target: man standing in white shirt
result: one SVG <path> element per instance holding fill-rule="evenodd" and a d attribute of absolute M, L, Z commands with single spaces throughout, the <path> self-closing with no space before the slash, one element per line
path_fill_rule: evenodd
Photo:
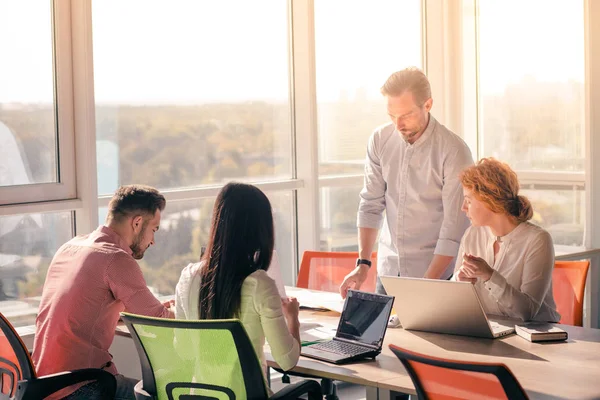
<path fill-rule="evenodd" d="M 380 90 L 387 100 L 387 112 L 393 122 L 376 129 L 369 139 L 365 169 L 364 186 L 361 192 L 357 219 L 359 248 L 359 257 L 356 268 L 346 276 L 339 290 L 344 298 L 349 288 L 358 289 L 366 279 L 371 262 L 371 256 L 379 229 L 383 227 L 379 240 L 378 255 L 378 276 L 386 275 L 438 279 L 447 279 L 452 275 L 453 261 L 457 254 L 462 235 L 470 223 L 461 210 L 463 197 L 459 174 L 464 168 L 473 164 L 471 152 L 463 140 L 438 122 L 429 113 L 432 107 L 431 89 L 427 77 L 418 68 L 408 68 L 392 74 Z M 386 293 L 378 277 L 377 292 Z"/>

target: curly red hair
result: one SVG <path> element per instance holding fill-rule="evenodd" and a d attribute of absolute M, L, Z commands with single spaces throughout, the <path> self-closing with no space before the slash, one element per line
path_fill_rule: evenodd
<path fill-rule="evenodd" d="M 529 200 L 524 196 L 518 195 L 519 189 L 519 182 L 516 174 L 507 164 L 492 158 L 483 158 L 474 165 L 469 167 L 462 171 L 460 178 L 463 187 L 471 190 L 476 198 L 486 204 L 491 211 L 508 215 L 520 222 L 524 222 L 532 218 L 533 214 L 533 209 Z"/>

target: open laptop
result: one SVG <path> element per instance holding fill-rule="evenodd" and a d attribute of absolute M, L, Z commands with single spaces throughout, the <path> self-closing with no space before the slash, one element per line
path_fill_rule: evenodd
<path fill-rule="evenodd" d="M 488 338 L 495 338 L 514 333 L 514 322 L 510 323 L 508 319 L 504 321 L 499 317 L 495 319 L 488 319 L 479 299 L 474 285 L 468 282 L 464 282 L 385 276 L 380 276 L 381 280 L 387 293 L 394 296 L 396 300 L 395 309 L 403 329 Z"/>
<path fill-rule="evenodd" d="M 388 320 L 394 300 L 392 296 L 382 295 L 353 290 L 349 290 L 339 322 L 335 337 L 331 340 L 302 347 L 301 354 L 305 356 L 338 364 L 368 358 L 375 358 L 381 351 Z"/>

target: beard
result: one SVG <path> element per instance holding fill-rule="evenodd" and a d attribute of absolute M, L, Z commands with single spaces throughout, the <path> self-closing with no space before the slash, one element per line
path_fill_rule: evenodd
<path fill-rule="evenodd" d="M 410 131 L 400 131 L 400 135 L 405 142 L 409 142 L 415 138 L 418 135 L 419 131 L 417 130 L 412 130 Z"/>
<path fill-rule="evenodd" d="M 130 248 L 132 251 L 132 255 L 134 259 L 139 260 L 143 258 L 145 251 L 148 247 L 144 248 L 142 248 L 142 244 L 141 243 L 143 238 L 143 234 L 145 231 L 145 226 L 146 224 L 144 222 L 142 229 L 139 233 L 134 239 L 132 245 L 131 243 Z"/>

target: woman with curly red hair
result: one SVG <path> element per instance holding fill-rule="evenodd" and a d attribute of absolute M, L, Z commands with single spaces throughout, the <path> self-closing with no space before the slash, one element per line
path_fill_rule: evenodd
<path fill-rule="evenodd" d="M 484 158 L 474 165 L 465 169 L 460 177 L 463 188 L 464 200 L 462 209 L 473 224 L 467 230 L 462 238 L 453 279 L 460 281 L 468 281 L 474 284 L 486 313 L 521 319 L 538 321 L 555 322 L 559 321 L 561 315 L 557 312 L 552 292 L 552 273 L 554 265 L 554 249 L 551 236 L 543 229 L 529 222 L 533 215 L 533 210 L 530 202 L 525 196 L 519 195 L 519 184 L 516 173 L 506 164 L 491 158 Z"/>

